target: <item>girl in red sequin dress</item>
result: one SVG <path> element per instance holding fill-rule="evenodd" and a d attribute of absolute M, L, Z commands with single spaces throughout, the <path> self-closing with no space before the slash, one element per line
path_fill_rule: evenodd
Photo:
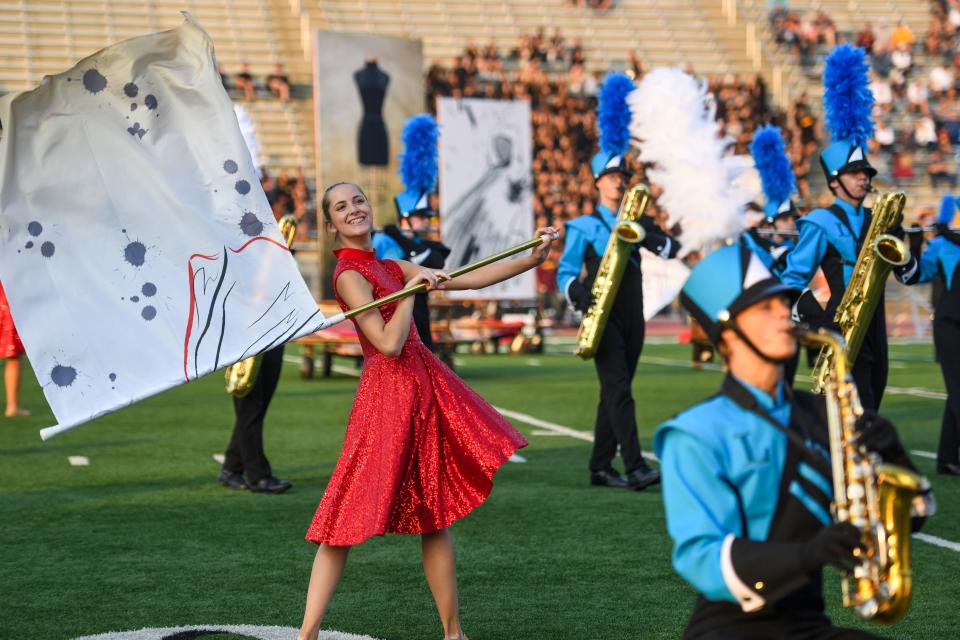
<path fill-rule="evenodd" d="M 319 545 L 309 584 L 300 640 L 315 640 L 328 603 L 341 577 L 350 546 L 384 533 L 421 534 L 425 575 L 436 603 L 446 639 L 465 639 L 460 624 L 453 546 L 447 527 L 484 502 L 491 490 L 493 475 L 515 450 L 527 444 L 523 436 L 424 346 L 412 324 L 413 296 L 355 317 L 364 356 L 364 367 L 346 432 L 343 450 L 307 534 L 307 539 Z M 352 183 L 338 183 L 327 189 L 321 205 L 328 232 L 336 232 L 341 243 L 333 284 L 339 304 L 345 311 L 418 282 L 439 289 L 477 289 L 508 279 L 543 262 L 552 243 L 544 242 L 530 256 L 487 266 L 451 280 L 445 273 L 421 268 L 407 261 L 377 260 L 371 246 L 372 211 L 363 191 Z M 538 235 L 557 236 L 553 228 L 538 229 Z"/>
<path fill-rule="evenodd" d="M 0 285 L 0 358 L 5 358 L 4 382 L 6 397 L 6 406 L 5 415 L 9 417 L 29 415 L 29 411 L 19 406 L 19 393 L 21 373 L 21 361 L 20 357 L 24 352 L 24 348 L 14 325 L 8 302 L 1 283 Z"/>

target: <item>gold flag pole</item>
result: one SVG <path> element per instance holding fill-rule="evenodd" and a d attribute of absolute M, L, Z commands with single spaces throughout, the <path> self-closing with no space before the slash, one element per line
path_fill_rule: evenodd
<path fill-rule="evenodd" d="M 322 330 L 370 310 L 415 294 L 424 293 L 428 290 L 426 283 L 421 283 L 414 286 L 405 288 L 350 310 L 326 318 L 316 330 Z M 451 280 L 462 275 L 516 254 L 538 246 L 550 239 L 546 234 L 512 247 L 467 265 L 455 269 L 448 272 Z"/>

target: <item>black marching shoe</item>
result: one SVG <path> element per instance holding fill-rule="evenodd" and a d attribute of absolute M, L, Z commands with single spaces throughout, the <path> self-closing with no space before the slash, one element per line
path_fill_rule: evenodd
<path fill-rule="evenodd" d="M 288 490 L 292 487 L 292 483 L 286 480 L 282 480 L 269 476 L 249 485 L 252 491 L 262 493 L 279 494 Z"/>
<path fill-rule="evenodd" d="M 944 475 L 949 475 L 960 476 L 960 464 L 952 463 L 938 463 L 936 468 L 937 474 Z"/>
<path fill-rule="evenodd" d="M 614 488 L 628 488 L 627 480 L 614 469 L 598 471 L 592 471 L 590 475 L 590 484 L 596 486 L 602 486 Z"/>
<path fill-rule="evenodd" d="M 222 468 L 219 473 L 217 480 L 218 483 L 230 489 L 243 490 L 250 489 L 242 474 L 232 472 Z"/>
<path fill-rule="evenodd" d="M 660 472 L 647 466 L 642 466 L 630 472 L 627 476 L 627 482 L 628 488 L 637 491 L 641 491 L 650 486 L 660 483 Z"/>

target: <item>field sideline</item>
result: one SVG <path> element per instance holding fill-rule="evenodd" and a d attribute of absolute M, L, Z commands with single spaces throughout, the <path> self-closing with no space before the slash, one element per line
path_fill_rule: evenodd
<path fill-rule="evenodd" d="M 33 374 L 26 374 L 22 403 L 35 411 L 32 417 L 0 421 L 0 595 L 0 638 L 7 640 L 56 640 L 112 631 L 184 625 L 298 625 L 314 547 L 302 539 L 337 457 L 357 379 L 347 375 L 304 381 L 293 362 L 287 365 L 267 420 L 265 446 L 277 476 L 295 482 L 290 494 L 270 496 L 228 491 L 214 482 L 218 467 L 212 456 L 222 452 L 231 431 L 232 409 L 218 373 L 42 443 L 37 431 L 53 422 Z M 595 488 L 587 485 L 586 465 L 590 444 L 583 438 L 512 419 L 531 444 L 520 452 L 527 462 L 509 463 L 498 473 L 492 499 L 455 527 L 464 628 L 472 640 L 594 640 L 678 638 L 696 594 L 673 573 L 659 490 L 637 493 Z M 440 638 L 442 632 L 419 564 L 419 542 L 414 536 L 376 538 L 356 548 L 323 627 L 392 640 Z M 591 433 L 598 389 L 592 366 L 560 352 L 533 356 L 458 356 L 460 375 L 496 407 L 579 432 Z M 913 606 L 905 620 L 889 628 L 865 627 L 899 639 L 947 640 L 959 637 L 960 551 L 917 540 L 912 546 L 915 583 Z M 883 412 L 897 422 L 908 449 L 935 452 L 943 403 L 943 382 L 928 345 L 893 345 L 890 385 L 899 390 L 884 397 Z M 664 419 L 718 389 L 721 373 L 687 368 L 689 346 L 649 344 L 634 382 L 642 444 L 648 449 L 653 429 Z M 926 524 L 925 533 L 947 542 L 960 543 L 960 480 L 933 475 L 933 459 L 914 457 L 934 483 L 940 514 Z M 844 625 L 858 625 L 852 613 L 840 610 L 836 573 L 829 574 L 825 590 L 833 617 Z M 87 456 L 90 466 L 70 466 L 68 456 Z M 221 640 L 248 636 L 216 635 Z"/>

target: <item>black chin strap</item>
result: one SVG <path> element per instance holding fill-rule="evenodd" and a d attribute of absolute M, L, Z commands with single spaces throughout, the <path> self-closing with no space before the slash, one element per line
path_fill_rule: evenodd
<path fill-rule="evenodd" d="M 766 354 L 762 351 L 746 336 L 737 323 L 731 320 L 723 325 L 726 328 L 728 328 L 735 332 L 740 339 L 760 358 L 769 363 L 777 365 L 783 365 L 793 356 L 788 356 L 780 359 L 774 358 Z"/>
<path fill-rule="evenodd" d="M 862 206 L 864 200 L 867 194 L 870 193 L 872 180 L 868 179 L 867 185 L 865 189 L 865 193 L 863 197 L 859 198 L 854 197 L 847 189 L 838 175 L 837 177 L 837 181 L 840 187 L 843 191 L 849 198 L 857 203 L 857 207 Z"/>

